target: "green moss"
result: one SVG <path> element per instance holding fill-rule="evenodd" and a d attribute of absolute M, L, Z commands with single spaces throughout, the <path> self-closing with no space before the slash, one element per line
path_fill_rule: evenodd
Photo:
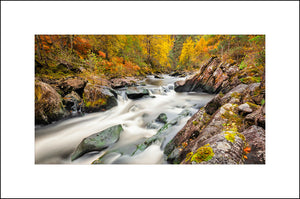
<path fill-rule="evenodd" d="M 199 124 L 199 122 L 195 120 L 196 121 L 191 122 L 194 124 L 192 125 L 196 125 L 195 126 Z"/>
<path fill-rule="evenodd" d="M 221 115 L 221 117 L 228 120 L 229 122 L 234 123 L 239 126 L 240 125 L 242 125 L 242 121 L 243 121 L 241 117 L 242 116 L 240 116 L 237 114 L 231 111 L 227 111 Z"/>
<path fill-rule="evenodd" d="M 222 93 L 222 90 L 219 94 L 219 95 L 221 98 L 225 95 Z"/>
<path fill-rule="evenodd" d="M 213 149 L 208 145 L 210 144 L 207 144 L 197 149 L 196 153 L 191 152 L 187 154 L 185 160 L 186 162 L 190 160 L 191 162 L 202 163 L 200 162 L 211 160 L 214 155 Z"/>
<path fill-rule="evenodd" d="M 200 162 L 211 160 L 214 155 L 213 149 L 208 145 L 210 144 L 207 144 L 202 147 L 198 148 L 196 152 L 191 158 L 191 162 L 202 163 Z"/>
<path fill-rule="evenodd" d="M 193 154 L 193 152 L 189 152 L 186 156 L 185 161 L 189 161 L 191 158 Z"/>
<path fill-rule="evenodd" d="M 229 141 L 233 143 L 235 143 L 235 136 L 236 134 L 235 133 L 225 132 L 225 138 Z"/>
<path fill-rule="evenodd" d="M 259 77 L 252 76 L 248 76 L 244 78 L 240 78 L 240 81 L 243 83 L 247 84 L 256 83 L 260 83 L 261 82 L 261 78 Z"/>
<path fill-rule="evenodd" d="M 259 108 L 259 106 L 250 102 L 246 102 L 250 107 L 250 108 L 255 110 Z"/>
<path fill-rule="evenodd" d="M 231 95 L 231 97 L 238 98 L 242 97 L 241 96 L 241 93 L 235 92 L 234 91 Z"/>

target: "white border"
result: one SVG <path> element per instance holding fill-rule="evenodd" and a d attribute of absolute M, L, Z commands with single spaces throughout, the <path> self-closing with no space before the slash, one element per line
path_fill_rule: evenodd
<path fill-rule="evenodd" d="M 299 2 L 293 2 L 1 2 L 1 142 L 1 197 L 175 197 L 299 197 L 299 40 Z M 267 48 L 266 52 L 267 62 L 266 78 L 267 88 L 266 94 L 267 118 L 267 165 L 241 166 L 220 165 L 202 166 L 144 165 L 111 165 L 89 166 L 49 165 L 34 165 L 34 105 L 33 88 L 34 82 L 33 55 L 33 35 L 42 33 L 73 34 L 237 34 L 266 34 Z"/>

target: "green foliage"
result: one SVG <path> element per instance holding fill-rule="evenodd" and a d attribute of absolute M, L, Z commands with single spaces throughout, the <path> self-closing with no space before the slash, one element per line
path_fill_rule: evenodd
<path fill-rule="evenodd" d="M 261 102 L 262 107 L 265 103 L 265 99 L 262 99 Z"/>
<path fill-rule="evenodd" d="M 247 67 L 247 66 L 244 62 L 243 60 L 239 66 L 240 71 L 241 70 Z"/>

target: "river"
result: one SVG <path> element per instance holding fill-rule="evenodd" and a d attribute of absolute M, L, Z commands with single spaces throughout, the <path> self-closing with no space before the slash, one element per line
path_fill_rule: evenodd
<path fill-rule="evenodd" d="M 166 75 L 162 75 L 163 79 L 159 79 L 149 76 L 143 82 L 141 87 L 149 89 L 151 96 L 133 100 L 127 98 L 124 89 L 118 89 L 118 106 L 104 112 L 90 113 L 82 116 L 60 121 L 54 123 L 43 127 L 35 126 L 35 164 L 90 164 L 95 160 L 107 152 L 116 149 L 125 149 L 131 146 L 135 146 L 157 133 L 159 128 L 163 125 L 158 122 L 155 122 L 155 118 L 161 113 L 165 113 L 169 121 L 175 118 L 184 110 L 188 110 L 191 114 L 179 120 L 177 124 L 168 129 L 168 133 L 162 143 L 154 143 L 147 148 L 142 152 L 132 156 L 125 153 L 110 153 L 102 162 L 108 164 L 166 164 L 163 154 L 163 150 L 166 145 L 186 123 L 190 117 L 209 101 L 214 97 L 214 95 L 203 93 L 176 93 L 174 90 L 174 81 L 183 80 L 188 77 L 183 78 L 173 77 Z M 122 124 L 124 131 L 121 133 L 120 138 L 117 142 L 101 152 L 90 152 L 71 162 L 70 155 L 84 138 L 117 124 Z"/>

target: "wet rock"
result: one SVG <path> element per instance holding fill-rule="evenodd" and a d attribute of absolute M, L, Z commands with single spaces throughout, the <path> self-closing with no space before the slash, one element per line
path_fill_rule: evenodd
<path fill-rule="evenodd" d="M 132 155 L 143 151 L 152 144 L 155 143 L 160 144 L 160 146 L 163 142 L 165 138 L 165 137 L 169 132 L 170 127 L 171 127 L 177 124 L 182 118 L 186 117 L 192 113 L 188 110 L 184 110 L 180 113 L 179 113 L 177 117 L 170 121 L 165 124 L 160 128 L 156 134 L 149 138 L 148 138 L 142 143 L 138 145 L 136 150 Z"/>
<path fill-rule="evenodd" d="M 241 133 L 245 136 L 245 137 L 251 149 L 250 153 L 248 154 L 247 155 L 247 159 L 245 160 L 245 164 L 265 164 L 265 130 L 261 127 L 253 125 Z"/>
<path fill-rule="evenodd" d="M 49 124 L 54 121 L 56 121 L 64 117 L 65 113 L 65 109 L 64 109 L 61 97 L 56 91 L 55 89 L 48 84 L 40 81 L 35 81 L 35 124 Z"/>
<path fill-rule="evenodd" d="M 126 92 L 127 97 L 131 99 L 135 99 L 142 98 L 144 96 L 146 96 L 150 94 L 148 89 L 141 88 L 135 87 L 131 87 L 127 89 Z"/>
<path fill-rule="evenodd" d="M 120 134 L 123 130 L 122 125 L 116 125 L 111 127 L 110 127 L 98 133 L 92 135 L 86 138 L 84 138 L 71 155 L 71 160 L 73 161 L 86 153 L 93 151 L 100 151 L 106 148 L 119 140 Z"/>
<path fill-rule="evenodd" d="M 160 75 L 154 75 L 154 78 L 161 79 L 162 79 L 164 78 Z"/>
<path fill-rule="evenodd" d="M 161 113 L 155 120 L 156 122 L 165 123 L 163 124 L 167 123 L 167 115 L 165 113 Z"/>
<path fill-rule="evenodd" d="M 107 87 L 98 85 L 94 85 L 90 83 L 88 83 L 85 87 L 84 89 L 83 98 L 85 106 L 85 109 L 84 107 L 85 112 L 89 112 L 102 111 L 107 110 L 115 106 L 117 106 L 117 100 L 115 94 L 111 92 L 111 89 Z"/>
<path fill-rule="evenodd" d="M 63 98 L 63 104 L 65 105 L 65 109 L 72 112 L 82 112 L 83 100 L 81 98 L 76 92 L 72 91 L 72 92 L 68 94 L 64 97 Z"/>

